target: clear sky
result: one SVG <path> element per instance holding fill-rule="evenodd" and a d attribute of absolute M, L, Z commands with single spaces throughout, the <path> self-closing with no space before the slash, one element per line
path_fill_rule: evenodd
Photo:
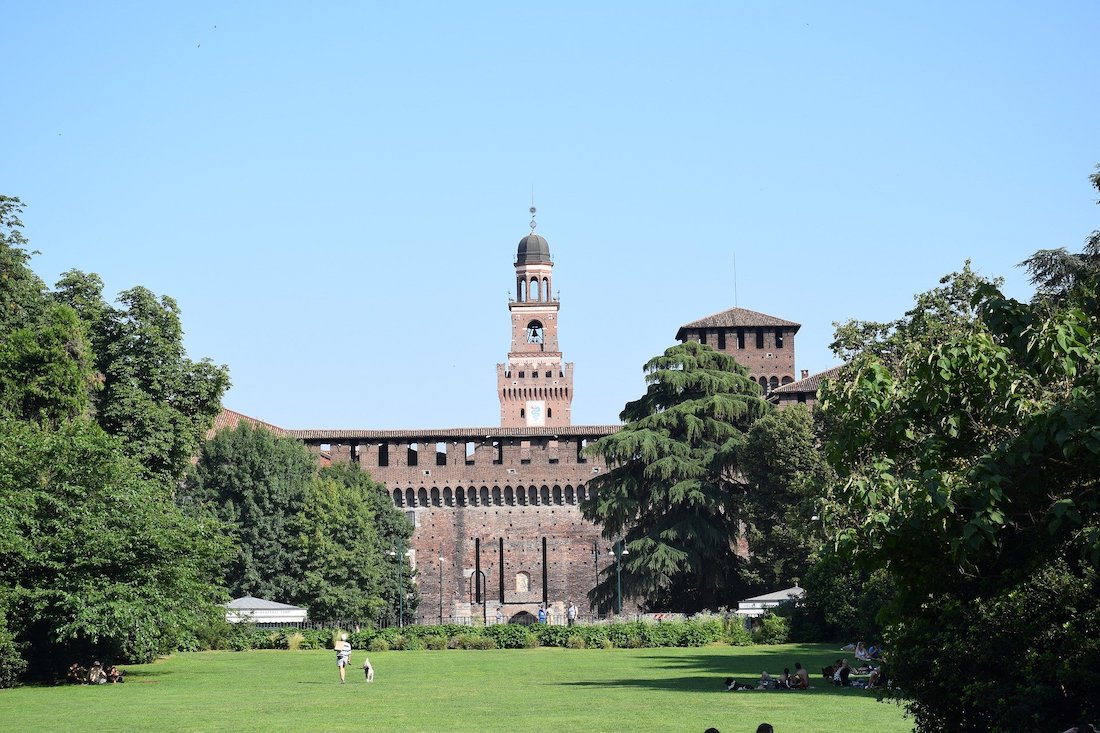
<path fill-rule="evenodd" d="M 555 260 L 562 351 L 575 365 L 574 424 L 614 424 L 623 404 L 644 392 L 642 364 L 672 344 L 679 325 L 737 305 L 803 324 L 795 340 L 797 368 L 817 372 L 838 363 L 828 350 L 834 320 L 895 318 L 968 257 L 983 275 L 1004 276 L 1011 296 L 1031 296 L 1019 262 L 1041 247 L 1079 248 L 1100 219 L 1087 177 L 1100 161 L 1100 99 L 1095 51 L 1100 5 L 1096 2 L 428 3 L 8 2 L 0 42 L 4 101 L 0 124 L 0 192 L 25 200 L 25 233 L 40 253 L 31 265 L 51 285 L 70 267 L 101 274 L 109 297 L 138 284 L 180 302 L 189 355 L 229 365 L 233 384 L 225 406 L 287 428 L 382 428 L 499 425 L 494 366 L 506 358 L 516 244 L 527 232 L 532 193 Z"/>

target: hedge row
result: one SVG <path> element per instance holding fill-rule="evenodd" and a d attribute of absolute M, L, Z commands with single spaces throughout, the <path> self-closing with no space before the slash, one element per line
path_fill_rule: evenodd
<path fill-rule="evenodd" d="M 364 630 L 348 634 L 353 648 L 375 651 L 436 649 L 505 649 L 542 647 L 595 648 L 696 647 L 714 643 L 737 645 L 785 643 L 789 629 L 787 620 L 778 616 L 766 616 L 751 632 L 746 630 L 739 619 L 712 615 L 701 615 L 687 620 L 663 622 L 631 622 L 567 626 L 501 624 L 487 627 L 451 624 Z M 215 640 L 208 648 L 240 650 L 253 649 L 305 649 L 332 648 L 334 641 L 342 631 L 338 629 L 304 630 L 291 629 L 261 630 L 242 625 L 229 630 L 223 639 Z"/>

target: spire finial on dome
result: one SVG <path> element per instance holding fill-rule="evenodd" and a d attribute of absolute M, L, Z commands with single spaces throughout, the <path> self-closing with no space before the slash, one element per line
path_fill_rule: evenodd
<path fill-rule="evenodd" d="M 536 221 L 536 207 L 532 205 L 529 210 L 532 216 L 531 220 L 529 225 L 533 235 L 537 226 Z"/>

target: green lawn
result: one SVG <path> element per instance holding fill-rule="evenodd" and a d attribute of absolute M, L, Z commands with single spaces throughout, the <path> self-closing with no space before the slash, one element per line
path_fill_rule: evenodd
<path fill-rule="evenodd" d="M 832 733 L 854 729 L 886 733 L 912 731 L 897 705 L 878 702 L 866 691 L 834 688 L 820 677 L 820 668 L 839 656 L 837 651 L 821 645 L 788 645 L 776 647 L 603 650 L 540 649 L 477 651 L 404 651 L 369 654 L 377 674 L 374 684 L 365 683 L 360 667 L 364 652 L 354 652 L 346 686 L 339 685 L 332 651 L 265 651 L 180 654 L 150 665 L 125 667 L 128 681 L 123 685 L 35 687 L 0 690 L 0 729 L 16 731 L 326 731 L 468 731 L 478 733 L 548 730 L 564 733 L 637 732 L 701 732 L 712 725 L 724 733 L 753 731 L 762 720 L 774 724 L 778 733 Z M 811 671 L 814 689 L 804 692 L 725 692 L 720 684 L 725 676 L 754 681 L 765 668 L 776 674 L 797 660 Z"/>

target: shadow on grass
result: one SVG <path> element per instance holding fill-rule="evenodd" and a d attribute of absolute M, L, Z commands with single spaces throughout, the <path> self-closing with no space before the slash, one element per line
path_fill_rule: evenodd
<path fill-rule="evenodd" d="M 800 662 L 810 675 L 810 690 L 741 690 L 736 694 L 776 695 L 801 695 L 860 696 L 877 698 L 877 691 L 861 688 L 835 686 L 821 675 L 821 668 L 832 664 L 845 654 L 820 645 L 790 645 L 783 648 L 766 651 L 767 647 L 733 647 L 729 653 L 688 653 L 671 657 L 658 654 L 643 654 L 637 658 L 649 661 L 653 667 L 681 671 L 686 674 L 651 678 L 623 679 L 612 681 L 577 681 L 563 684 L 584 687 L 610 686 L 668 691 L 733 693 L 725 689 L 724 681 L 728 676 L 741 683 L 756 686 L 764 669 L 773 677 L 778 677 L 785 667 L 794 672 L 796 662 Z"/>

